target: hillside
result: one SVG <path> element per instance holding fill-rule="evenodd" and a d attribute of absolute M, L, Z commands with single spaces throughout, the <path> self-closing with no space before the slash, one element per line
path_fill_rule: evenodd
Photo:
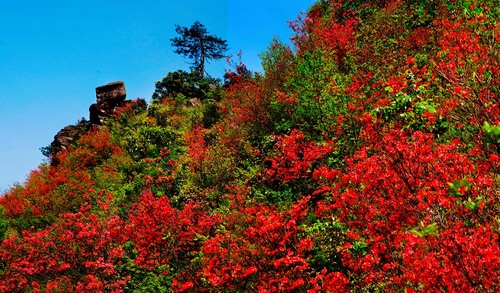
<path fill-rule="evenodd" d="M 500 23 L 500 7 L 496 0 L 433 1 L 360 1 L 320 0 L 289 25 L 294 32 L 293 47 L 275 38 L 261 55 L 264 72 L 260 74 L 248 71 L 238 55 L 222 81 L 182 71 L 171 72 L 157 83 L 150 105 L 141 100 L 124 101 L 124 84 L 115 83 L 106 86 L 120 86 L 119 100 L 111 106 L 98 97 L 92 117 L 73 126 L 64 146 L 56 144 L 46 150 L 51 160 L 32 172 L 24 184 L 15 186 L 0 198 L 0 292 L 500 292 Z"/>

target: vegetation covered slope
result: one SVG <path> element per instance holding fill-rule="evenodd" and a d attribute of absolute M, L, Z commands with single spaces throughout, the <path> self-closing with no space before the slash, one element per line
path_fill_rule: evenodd
<path fill-rule="evenodd" d="M 240 63 L 234 72 L 228 72 L 223 86 L 211 80 L 191 80 L 189 72 L 172 72 L 158 85 L 152 103 L 147 110 L 130 103 L 105 125 L 84 134 L 71 150 L 57 154 L 58 164 L 41 166 L 32 173 L 24 185 L 15 187 L 0 199 L 0 292 L 441 292 L 500 292 L 500 144 L 499 73 L 500 9 L 495 0 L 419 1 L 318 1 L 291 26 L 295 33 L 293 49 L 276 39 L 262 55 L 264 75 L 249 73 Z"/>

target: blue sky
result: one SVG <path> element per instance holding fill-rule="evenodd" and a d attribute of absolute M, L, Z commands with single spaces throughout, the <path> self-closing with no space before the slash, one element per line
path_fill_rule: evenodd
<path fill-rule="evenodd" d="M 125 80 L 128 98 L 144 98 L 149 101 L 154 88 L 154 82 L 161 79 L 170 71 L 181 69 L 187 70 L 189 66 L 182 57 L 174 54 L 169 39 L 176 36 L 175 25 L 189 26 L 198 19 L 211 33 L 227 40 L 233 56 L 241 49 L 244 61 L 250 70 L 261 71 L 258 54 L 265 50 L 274 35 L 285 41 L 292 35 L 286 21 L 295 19 L 300 12 L 308 9 L 314 0 L 201 1 L 193 0 L 169 0 L 117 1 L 95 0 L 79 1 L 47 0 L 43 1 L 1 0 L 0 8 L 0 192 L 17 182 L 23 183 L 28 173 L 45 160 L 38 148 L 49 145 L 55 134 L 66 125 L 73 124 L 82 117 L 88 118 L 88 107 L 95 102 L 95 87 L 112 81 Z M 219 61 L 207 67 L 212 76 L 220 77 L 224 74 L 225 62 Z"/>

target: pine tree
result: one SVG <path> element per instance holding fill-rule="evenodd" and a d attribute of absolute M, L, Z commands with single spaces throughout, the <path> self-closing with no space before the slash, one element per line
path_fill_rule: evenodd
<path fill-rule="evenodd" d="M 206 28 L 199 22 L 197 21 L 189 28 L 176 25 L 176 31 L 181 37 L 171 38 L 172 45 L 177 48 L 173 51 L 192 60 L 192 69 L 202 77 L 204 76 L 205 70 L 205 61 L 209 59 L 217 60 L 224 57 L 224 53 L 228 50 L 227 45 L 227 41 L 213 35 L 209 35 Z"/>

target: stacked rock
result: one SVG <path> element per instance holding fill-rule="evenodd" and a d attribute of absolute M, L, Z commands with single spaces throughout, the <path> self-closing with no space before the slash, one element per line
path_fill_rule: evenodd
<path fill-rule="evenodd" d="M 106 121 L 113 113 L 116 107 L 121 106 L 124 102 L 126 98 L 126 91 L 125 86 L 123 81 L 116 81 L 100 86 L 96 88 L 96 96 L 97 102 L 91 105 L 89 109 L 90 115 L 89 119 L 90 119 L 91 124 L 100 125 Z"/>

